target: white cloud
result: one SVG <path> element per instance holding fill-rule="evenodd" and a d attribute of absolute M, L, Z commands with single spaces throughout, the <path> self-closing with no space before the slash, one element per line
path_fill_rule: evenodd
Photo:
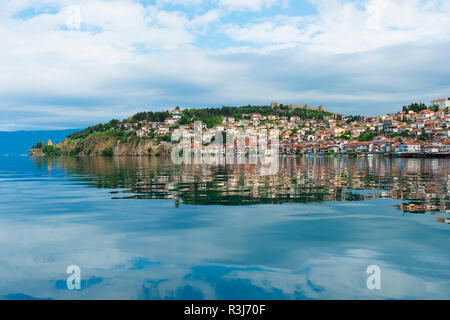
<path fill-rule="evenodd" d="M 319 13 L 307 16 L 276 15 L 267 18 L 259 17 L 257 10 L 282 3 L 278 1 L 247 1 L 239 10 L 256 10 L 245 14 L 250 19 L 233 20 L 229 9 L 238 10 L 238 2 L 215 2 L 217 6 L 203 6 L 204 2 L 192 0 L 198 7 L 191 11 L 169 10 L 171 6 L 145 6 L 132 0 L 101 1 L 97 0 L 78 0 L 82 21 L 80 30 L 67 30 L 68 7 L 75 3 L 69 0 L 47 0 L 37 1 L 19 0 L 0 2 L 0 36 L 2 40 L 0 84 L 0 109 L 6 117 L 0 118 L 0 128 L 19 128 L 42 127 L 52 123 L 56 126 L 73 121 L 104 121 L 145 109 L 163 109 L 175 104 L 184 106 L 265 103 L 278 99 L 314 104 L 333 103 L 340 111 L 359 110 L 358 103 L 381 103 L 389 108 L 408 103 L 416 97 L 447 96 L 450 84 L 444 75 L 449 72 L 448 54 L 450 38 L 450 3 L 446 1 L 394 1 L 372 0 L 363 5 L 335 0 L 314 0 Z M 22 19 L 13 18 L 18 12 L 31 7 L 42 13 Z"/>
<path fill-rule="evenodd" d="M 298 43 L 302 41 L 308 41 L 310 38 L 312 30 L 302 30 L 301 25 L 306 19 L 301 18 L 283 17 L 276 17 L 270 21 L 252 24 L 248 24 L 242 27 L 231 24 L 224 26 L 224 32 L 235 41 L 262 44 L 291 44 Z"/>
<path fill-rule="evenodd" d="M 375 0 L 370 0 L 365 7 L 360 8 L 355 4 L 335 0 L 331 1 L 315 0 L 319 11 L 319 18 L 317 22 L 319 33 L 310 39 L 311 45 L 319 49 L 325 50 L 336 53 L 343 52 L 351 52 L 374 49 L 388 46 L 417 41 L 442 40 L 450 38 L 450 23 L 447 18 L 450 13 L 450 6 L 440 1 L 399 0 L 395 1 Z"/>
<path fill-rule="evenodd" d="M 213 9 L 203 14 L 195 16 L 191 21 L 191 26 L 196 27 L 200 27 L 208 25 L 215 22 L 219 21 L 220 19 L 223 15 L 222 11 L 218 9 Z"/>
<path fill-rule="evenodd" d="M 282 3 L 278 0 L 244 0 L 246 1 L 238 0 L 219 0 L 219 4 L 229 10 L 234 11 L 242 11 L 247 10 L 254 11 L 258 11 L 264 8 L 268 8 L 272 6 L 281 4 Z"/>
<path fill-rule="evenodd" d="M 379 0 L 369 0 L 366 6 L 360 6 L 355 3 L 333 0 L 313 0 L 318 9 L 318 14 L 307 18 L 275 17 L 268 20 L 243 26 L 235 24 L 226 25 L 224 32 L 236 41 L 263 44 L 272 44 L 277 43 L 306 45 L 315 50 L 323 51 L 335 54 L 337 53 L 365 51 L 405 43 L 422 41 L 431 42 L 449 40 L 450 36 L 450 3 L 441 1 L 399 0 L 395 1 Z"/>
<path fill-rule="evenodd" d="M 168 4 L 173 5 L 193 6 L 196 6 L 201 4 L 205 0 L 157 0 L 156 2 L 158 6 L 163 6 Z"/>

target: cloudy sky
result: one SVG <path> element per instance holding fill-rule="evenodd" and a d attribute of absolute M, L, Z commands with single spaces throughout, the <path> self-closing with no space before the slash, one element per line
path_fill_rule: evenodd
<path fill-rule="evenodd" d="M 343 113 L 368 115 L 395 111 L 403 105 L 417 101 L 428 103 L 431 99 L 450 96 L 450 1 L 446 0 L 209 0 L 4 0 L 0 4 L 0 130 L 16 130 L 78 128 L 116 118 L 122 119 L 137 111 L 166 109 L 178 105 L 186 107 L 262 104 L 274 101 L 314 105 L 324 104 L 330 110 Z"/>

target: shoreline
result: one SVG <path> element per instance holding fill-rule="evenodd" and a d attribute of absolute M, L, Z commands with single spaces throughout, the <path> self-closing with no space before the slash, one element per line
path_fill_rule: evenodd
<path fill-rule="evenodd" d="M 402 158 L 415 158 L 419 159 L 436 158 L 450 158 L 450 152 L 448 153 L 373 153 L 351 154 L 342 153 L 326 154 L 280 154 L 279 157 L 318 158 L 333 158 L 337 157 L 341 158 L 345 157 L 348 158 L 367 157 L 371 157 L 375 156 L 379 157 Z M 27 156 L 34 158 L 55 157 L 103 157 L 107 158 L 118 157 L 170 157 L 170 155 L 142 155 L 130 154 L 108 155 L 100 155 L 96 154 L 84 155 L 72 155 L 62 154 L 56 155 L 34 154 L 30 152 Z M 244 158 L 250 158 L 247 154 Z M 232 155 L 223 155 L 225 157 Z"/>

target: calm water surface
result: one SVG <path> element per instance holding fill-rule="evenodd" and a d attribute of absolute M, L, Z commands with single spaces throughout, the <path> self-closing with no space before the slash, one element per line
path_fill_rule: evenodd
<path fill-rule="evenodd" d="M 356 299 L 366 298 L 400 299 L 450 299 L 450 159 L 336 158 L 281 158 L 279 173 L 272 176 L 261 176 L 256 165 L 198 166 L 175 166 L 167 158 L 125 157 L 63 157 L 38 159 L 0 156 L 0 298 L 5 299 L 262 299 Z M 70 265 L 79 265 L 82 273 L 82 291 L 69 291 L 66 286 L 66 268 Z M 368 290 L 366 269 L 370 264 L 381 267 L 381 290 Z"/>

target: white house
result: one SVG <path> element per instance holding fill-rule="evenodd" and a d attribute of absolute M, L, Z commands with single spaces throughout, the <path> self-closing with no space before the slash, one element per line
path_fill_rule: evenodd
<path fill-rule="evenodd" d="M 450 100 L 448 99 L 434 99 L 436 100 L 432 100 L 431 103 L 432 107 L 434 105 L 438 105 L 441 110 L 446 108 L 449 107 L 450 107 Z"/>
<path fill-rule="evenodd" d="M 406 152 L 411 153 L 416 152 L 420 152 L 422 148 L 421 144 L 413 142 L 405 142 L 407 143 L 402 143 L 398 145 L 396 151 L 401 152 Z"/>

